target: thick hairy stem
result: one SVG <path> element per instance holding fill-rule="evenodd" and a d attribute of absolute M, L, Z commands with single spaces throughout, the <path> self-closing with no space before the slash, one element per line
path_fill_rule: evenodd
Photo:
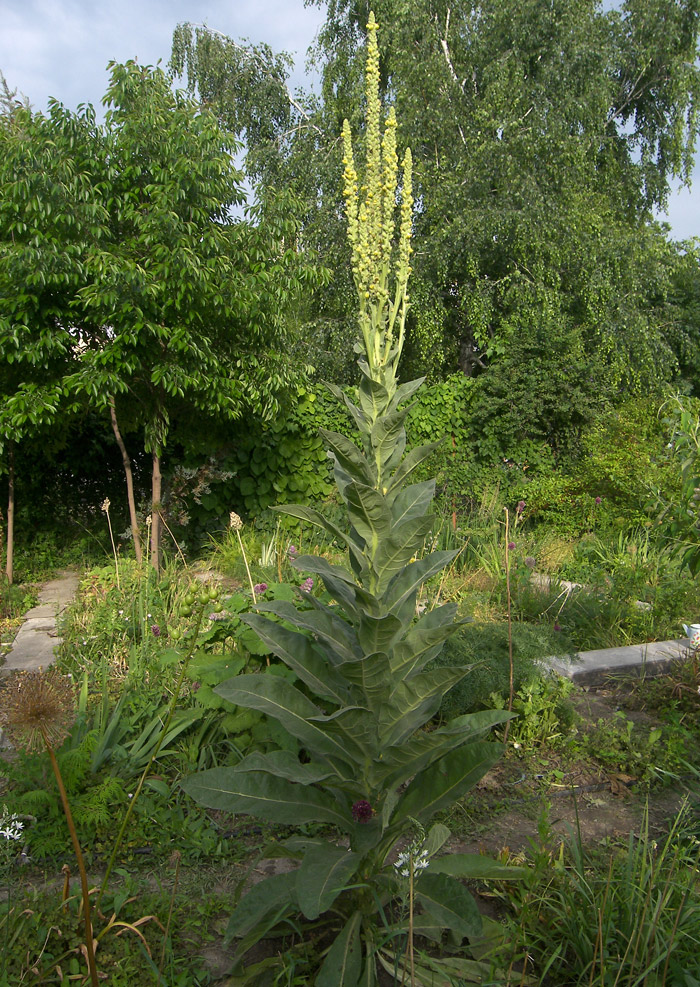
<path fill-rule="evenodd" d="M 137 520 L 131 461 L 119 429 L 116 413 L 114 397 L 110 397 L 110 416 L 113 430 L 117 444 L 121 452 L 127 487 L 127 495 L 135 556 L 138 563 L 142 563 L 142 553 L 140 533 Z"/>
<path fill-rule="evenodd" d="M 43 738 L 54 772 L 76 857 L 80 876 L 83 903 L 86 944 L 86 952 L 92 987 L 99 987 L 94 951 L 88 881 L 82 853 L 78 839 L 72 814 L 57 759 L 45 732 Z"/>

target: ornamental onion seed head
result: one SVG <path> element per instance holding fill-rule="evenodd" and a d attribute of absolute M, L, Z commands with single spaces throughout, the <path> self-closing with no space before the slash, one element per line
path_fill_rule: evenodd
<path fill-rule="evenodd" d="M 13 676 L 4 693 L 2 707 L 0 711 L 0 723 L 14 746 L 29 753 L 42 750 L 46 743 L 56 750 L 66 738 L 76 718 L 75 697 L 75 688 L 72 680 L 50 668 L 46 673 L 41 670 L 19 673 Z"/>

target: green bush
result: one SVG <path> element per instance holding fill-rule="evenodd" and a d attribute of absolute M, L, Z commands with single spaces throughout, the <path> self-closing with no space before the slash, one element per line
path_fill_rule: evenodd
<path fill-rule="evenodd" d="M 470 712 L 492 707 L 491 694 L 496 693 L 507 696 L 509 691 L 508 623 L 472 623 L 463 626 L 457 634 L 447 640 L 441 653 L 432 664 L 432 668 L 474 665 L 470 675 L 452 688 L 443 699 L 439 716 L 446 720 Z M 560 643 L 555 632 L 548 627 L 514 623 L 512 627 L 514 675 L 514 687 L 517 691 L 529 680 L 539 675 L 538 662 L 543 658 L 556 653 Z"/>

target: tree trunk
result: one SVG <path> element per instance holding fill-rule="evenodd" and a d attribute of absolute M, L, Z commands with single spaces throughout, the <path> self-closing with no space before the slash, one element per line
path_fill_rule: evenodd
<path fill-rule="evenodd" d="M 117 422 L 114 396 L 110 400 L 110 413 L 113 431 L 122 456 L 127 488 L 127 495 L 135 555 L 138 564 L 142 563 L 142 552 L 140 534 L 138 526 L 134 493 L 131 461 L 121 435 Z"/>
<path fill-rule="evenodd" d="M 6 562 L 6 571 L 7 581 L 10 586 L 13 582 L 14 531 L 15 495 L 14 443 L 9 443 L 8 449 L 9 467 L 8 494 L 7 523 Z"/>
<path fill-rule="evenodd" d="M 152 454 L 152 495 L 151 518 L 151 563 L 158 573 L 160 572 L 161 560 L 160 542 L 161 522 L 160 514 L 161 506 L 162 479 L 159 453 L 155 449 Z"/>

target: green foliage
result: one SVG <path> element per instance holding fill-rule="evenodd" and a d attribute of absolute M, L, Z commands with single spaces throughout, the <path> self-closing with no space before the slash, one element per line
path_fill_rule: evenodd
<path fill-rule="evenodd" d="M 537 746 L 560 747 L 564 739 L 572 730 L 574 725 L 574 710 L 568 698 L 573 690 L 573 684 L 568 680 L 549 674 L 531 676 L 530 680 L 518 689 L 513 698 L 513 710 L 517 718 L 512 721 L 509 733 L 510 741 L 529 750 Z M 507 703 L 505 689 L 499 694 L 492 694 L 491 705 L 497 709 L 506 709 Z"/>
<path fill-rule="evenodd" d="M 475 623 L 462 625 L 458 632 L 447 640 L 442 652 L 434 660 L 431 666 L 436 668 L 471 665 L 470 675 L 454 686 L 443 698 L 440 708 L 440 718 L 446 719 L 487 708 L 493 708 L 492 694 L 508 695 L 509 685 L 509 665 L 508 628 L 506 623 L 489 622 L 488 624 Z M 538 675 L 537 663 L 546 655 L 556 654 L 561 641 L 548 625 L 537 626 L 515 623 L 512 627 L 514 682 L 516 691 Z M 516 724 L 511 724 L 511 733 Z"/>
<path fill-rule="evenodd" d="M 70 847 L 70 836 L 53 774 L 44 754 L 27 754 L 17 750 L 12 757 L 0 759 L 0 775 L 10 787 L 9 800 L 13 811 L 33 821 L 24 834 L 27 851 L 35 860 L 57 858 Z M 83 845 L 104 841 L 113 830 L 114 821 L 127 805 L 127 794 L 123 782 L 115 777 L 91 774 L 92 753 L 97 742 L 95 731 L 83 733 L 75 727 L 72 734 L 56 753 L 58 762 L 72 807 L 79 839 Z"/>

